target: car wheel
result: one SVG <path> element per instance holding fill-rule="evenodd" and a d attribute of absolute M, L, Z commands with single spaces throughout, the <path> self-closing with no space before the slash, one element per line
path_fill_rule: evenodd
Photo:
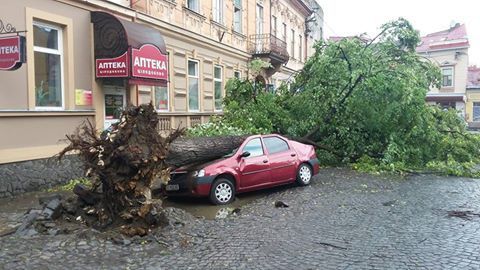
<path fill-rule="evenodd" d="M 220 178 L 219 179 L 215 181 L 211 188 L 210 195 L 210 200 L 213 204 L 220 205 L 227 204 L 233 201 L 235 196 L 235 187 L 230 179 Z"/>
<path fill-rule="evenodd" d="M 313 174 L 311 167 L 304 163 L 300 165 L 297 172 L 297 183 L 302 186 L 305 186 L 310 184 Z"/>

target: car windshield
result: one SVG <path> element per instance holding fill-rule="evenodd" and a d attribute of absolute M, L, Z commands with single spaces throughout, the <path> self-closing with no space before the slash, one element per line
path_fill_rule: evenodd
<path fill-rule="evenodd" d="M 234 148 L 236 149 L 233 149 L 230 153 L 223 156 L 223 157 L 227 158 L 232 156 L 237 152 L 238 148 Z"/>

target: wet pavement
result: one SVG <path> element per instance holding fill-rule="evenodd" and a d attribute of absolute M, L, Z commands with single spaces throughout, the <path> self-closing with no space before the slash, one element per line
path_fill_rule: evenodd
<path fill-rule="evenodd" d="M 336 168 L 323 170 L 310 186 L 279 188 L 262 192 L 243 195 L 230 208 L 238 208 L 237 213 L 222 219 L 196 219 L 181 232 L 171 231 L 176 237 L 177 244 L 161 241 L 130 243 L 119 245 L 92 234 L 80 234 L 23 238 L 12 236 L 0 237 L 0 269 L 236 269 L 480 269 L 480 217 L 473 215 L 466 218 L 449 217 L 448 210 L 480 212 L 480 180 L 474 179 L 420 175 L 403 178 L 396 176 L 374 176 Z M 209 205 L 208 201 L 196 199 L 185 202 L 173 202 L 197 216 L 216 214 L 221 208 Z M 280 200 L 288 204 L 289 208 L 276 208 L 273 203 Z"/>

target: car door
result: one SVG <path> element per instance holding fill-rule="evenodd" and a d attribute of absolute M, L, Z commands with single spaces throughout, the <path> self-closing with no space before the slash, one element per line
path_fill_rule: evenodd
<path fill-rule="evenodd" d="M 289 145 L 287 141 L 279 137 L 275 136 L 269 136 L 263 138 L 264 143 L 268 153 L 268 156 L 272 181 L 276 183 L 290 181 L 295 179 L 296 175 L 296 170 L 297 158 L 296 153 Z"/>
<path fill-rule="evenodd" d="M 241 176 L 240 183 L 239 182 L 240 188 L 245 189 L 269 183 L 271 182 L 270 169 L 267 155 L 265 153 L 263 145 L 260 137 L 254 138 L 247 142 L 243 148 L 240 153 L 248 152 L 251 154 L 247 157 L 240 157 L 239 164 L 239 172 Z"/>

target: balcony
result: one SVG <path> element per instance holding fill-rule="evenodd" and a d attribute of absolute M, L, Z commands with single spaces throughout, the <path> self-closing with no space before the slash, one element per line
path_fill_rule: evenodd
<path fill-rule="evenodd" d="M 271 34 L 258 34 L 254 35 L 249 35 L 249 52 L 253 57 L 266 58 L 270 58 L 270 63 L 275 67 L 288 62 L 289 56 L 287 51 L 287 47 L 286 42 L 276 37 Z"/>

